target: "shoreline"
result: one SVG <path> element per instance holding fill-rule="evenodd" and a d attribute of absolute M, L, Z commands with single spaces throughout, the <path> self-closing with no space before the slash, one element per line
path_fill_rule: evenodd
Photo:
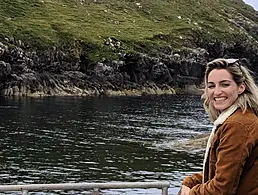
<path fill-rule="evenodd" d="M 178 88 L 174 88 L 170 87 L 166 89 L 163 89 L 156 87 L 157 88 L 143 87 L 140 89 L 127 89 L 117 90 L 105 89 L 107 90 L 102 89 L 98 90 L 99 89 L 82 89 L 75 87 L 67 89 L 61 90 L 56 88 L 33 92 L 29 91 L 31 90 L 25 91 L 14 90 L 11 88 L 3 90 L 2 90 L 1 94 L 2 96 L 11 97 L 40 97 L 57 96 L 55 97 L 62 96 L 92 97 L 107 96 L 137 96 L 160 95 L 172 95 L 181 94 L 198 95 L 202 96 L 203 90 L 198 88 L 194 85 L 188 85 L 184 89 Z"/>

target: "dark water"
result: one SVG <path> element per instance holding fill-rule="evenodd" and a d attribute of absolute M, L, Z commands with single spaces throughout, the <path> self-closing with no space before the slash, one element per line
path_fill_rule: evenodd
<path fill-rule="evenodd" d="M 151 96 L 149 97 L 98 97 L 92 98 L 56 97 L 34 98 L 0 98 L 0 139 L 0 163 L 1 167 L 0 176 L 1 184 L 18 184 L 84 182 L 133 181 L 168 181 L 172 184 L 168 194 L 177 194 L 182 178 L 190 173 L 201 170 L 202 164 L 202 153 L 192 153 L 174 150 L 171 143 L 177 140 L 187 139 L 206 132 L 210 130 L 210 123 L 202 107 L 199 96 Z M 147 194 L 156 195 L 161 194 L 161 190 L 151 189 L 144 190 L 134 189 L 124 190 L 103 190 L 101 194 L 128 194 L 132 195 Z M 88 192 L 51 192 L 51 194 L 88 194 Z M 42 192 L 36 194 L 47 194 Z"/>

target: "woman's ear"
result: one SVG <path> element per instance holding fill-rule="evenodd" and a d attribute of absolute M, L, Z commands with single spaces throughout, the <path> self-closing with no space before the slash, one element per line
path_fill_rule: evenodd
<path fill-rule="evenodd" d="M 239 95 L 243 93 L 244 92 L 246 88 L 244 83 L 241 83 L 238 89 L 238 93 Z"/>

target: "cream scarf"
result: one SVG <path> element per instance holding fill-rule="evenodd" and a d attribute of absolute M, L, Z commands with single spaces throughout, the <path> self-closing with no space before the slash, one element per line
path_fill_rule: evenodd
<path fill-rule="evenodd" d="M 206 164 L 211 144 L 212 139 L 213 141 L 214 135 L 216 130 L 219 125 L 223 124 L 226 119 L 235 112 L 238 107 L 237 107 L 234 103 L 231 107 L 221 113 L 218 118 L 214 121 L 214 125 L 210 134 L 207 144 L 205 153 L 204 157 L 203 166 L 203 184 L 204 182 L 205 165 Z"/>

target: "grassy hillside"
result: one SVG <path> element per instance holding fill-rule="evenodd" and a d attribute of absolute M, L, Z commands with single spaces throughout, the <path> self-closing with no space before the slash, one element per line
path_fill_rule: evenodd
<path fill-rule="evenodd" d="M 79 51 L 81 43 L 87 43 L 87 47 L 92 48 L 88 51 L 91 59 L 98 60 L 103 57 L 110 58 L 115 57 L 112 52 L 118 49 L 128 51 L 138 50 L 148 52 L 151 48 L 155 48 L 161 45 L 168 45 L 174 48 L 180 48 L 184 46 L 190 46 L 195 47 L 196 42 L 201 36 L 203 41 L 220 40 L 234 41 L 239 35 L 244 34 L 249 31 L 244 30 L 233 22 L 234 18 L 241 16 L 247 17 L 252 21 L 258 23 L 258 17 L 255 16 L 255 12 L 250 6 L 246 5 L 240 0 L 137 0 L 58 0 L 1 0 L 0 9 L 0 40 L 5 41 L 7 37 L 10 40 L 20 40 L 24 43 L 36 48 L 43 49 L 55 46 L 60 47 L 73 48 Z M 253 33 L 250 28 L 250 36 L 258 40 L 257 34 Z"/>

